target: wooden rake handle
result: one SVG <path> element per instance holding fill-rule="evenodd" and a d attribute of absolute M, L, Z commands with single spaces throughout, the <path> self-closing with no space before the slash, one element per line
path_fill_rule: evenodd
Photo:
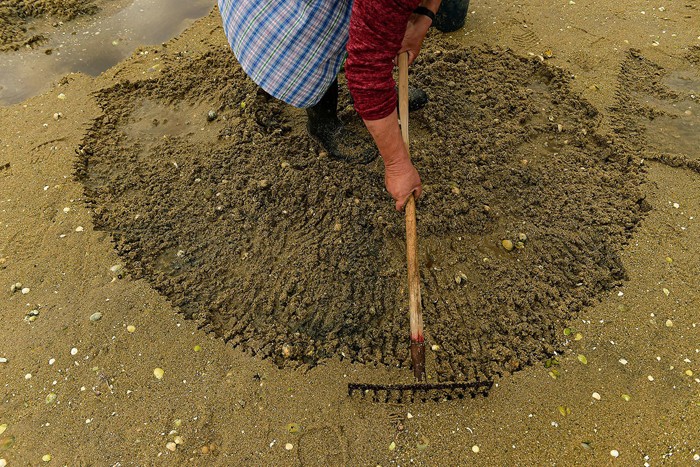
<path fill-rule="evenodd" d="M 422 382 L 425 378 L 425 347 L 421 306 L 420 278 L 417 251 L 417 238 L 416 207 L 414 195 L 411 194 L 405 206 L 406 226 L 406 243 L 409 291 L 410 332 L 411 336 L 411 357 L 415 379 Z M 410 155 L 409 145 L 408 81 L 408 51 L 400 54 L 398 58 L 399 70 L 399 111 L 402 137 L 407 151 Z"/>

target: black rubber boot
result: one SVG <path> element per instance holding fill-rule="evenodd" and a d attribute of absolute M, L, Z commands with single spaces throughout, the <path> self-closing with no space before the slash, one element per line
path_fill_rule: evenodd
<path fill-rule="evenodd" d="M 409 111 L 415 111 L 419 110 L 425 106 L 429 100 L 427 94 L 422 89 L 415 87 L 409 85 L 408 93 L 408 97 Z"/>
<path fill-rule="evenodd" d="M 337 78 L 317 104 L 306 109 L 308 119 L 307 128 L 309 132 L 326 150 L 331 158 L 348 162 L 365 164 L 370 162 L 378 157 L 378 152 L 371 139 L 363 138 L 359 135 L 347 130 L 337 116 L 338 90 L 338 83 Z"/>
<path fill-rule="evenodd" d="M 467 13 L 469 5 L 469 0 L 443 0 L 436 15 L 436 19 L 433 26 L 442 32 L 452 32 L 462 28 L 465 23 Z"/>

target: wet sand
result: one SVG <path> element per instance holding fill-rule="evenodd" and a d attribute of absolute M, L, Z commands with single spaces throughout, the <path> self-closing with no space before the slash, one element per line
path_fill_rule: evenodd
<path fill-rule="evenodd" d="M 71 74 L 46 93 L 0 111 L 0 285 L 0 345 L 2 393 L 0 456 L 9 465 L 40 464 L 45 454 L 61 464 L 264 465 L 608 465 L 692 465 L 700 456 L 700 319 L 698 315 L 698 133 L 700 73 L 700 21 L 692 4 L 667 5 L 662 11 L 635 0 L 620 2 L 563 3 L 544 10 L 540 4 L 474 3 L 465 29 L 445 37 L 435 31 L 410 76 L 428 89 L 432 105 L 414 118 L 415 152 L 429 195 L 419 207 L 425 292 L 459 303 L 450 319 L 478 324 L 487 353 L 471 356 L 467 336 L 435 315 L 426 331 L 444 339 L 429 357 L 428 372 L 437 379 L 439 368 L 478 368 L 494 384 L 486 398 L 387 404 L 346 396 L 348 382 L 395 382 L 411 380 L 398 340 L 363 356 L 358 338 L 371 332 L 369 323 L 358 322 L 355 333 L 333 335 L 338 344 L 321 339 L 322 322 L 308 336 L 333 350 L 306 363 L 283 364 L 275 347 L 249 339 L 256 330 L 289 338 L 252 306 L 270 299 L 258 281 L 262 274 L 280 272 L 280 286 L 313 255 L 300 248 L 298 263 L 269 264 L 276 236 L 297 231 L 300 219 L 280 230 L 271 221 L 285 205 L 276 191 L 301 180 L 322 184 L 315 174 L 337 175 L 338 202 L 309 199 L 308 204 L 329 213 L 302 245 L 313 245 L 318 237 L 343 240 L 384 238 L 375 248 L 379 256 L 363 270 L 383 280 L 372 293 L 383 298 L 396 325 L 381 329 L 400 340 L 404 293 L 401 289 L 401 220 L 382 191 L 378 166 L 338 171 L 305 136 L 302 115 L 273 103 L 256 103 L 253 89 L 225 59 L 226 44 L 216 11 L 164 46 L 145 47 L 98 77 Z M 303 289 L 288 291 L 288 302 L 311 306 L 312 289 L 327 287 L 332 274 L 354 272 L 359 262 L 327 264 L 330 272 L 304 278 Z M 279 151 L 279 143 L 289 147 L 290 181 L 274 159 L 251 168 L 226 163 L 251 151 Z M 203 240 L 231 232 L 252 246 L 249 267 L 216 257 L 233 258 L 237 248 Z M 352 209 L 340 220 L 345 197 L 365 199 L 364 228 L 345 231 Z M 239 321 L 254 316 L 245 332 L 213 330 L 215 305 Z M 217 218 L 217 205 L 240 209 L 240 222 L 266 228 L 256 236 Z M 508 121 L 521 96 L 545 117 L 542 122 Z M 551 283 L 526 266 L 547 260 L 573 276 Z M 516 317 L 525 308 L 528 324 L 549 323 L 530 347 Z M 463 164 L 463 178 L 449 179 L 432 150 L 437 145 L 447 161 Z M 531 292 L 546 285 L 552 306 L 522 307 Z M 340 298 L 370 300 L 339 291 L 328 315 L 352 318 L 352 307 L 344 312 Z M 215 65 L 231 67 L 217 83 L 203 83 L 196 77 Z M 523 249 L 505 253 L 499 240 L 529 233 Z M 85 146 L 112 163 L 86 168 Z M 345 193 L 349 178 L 362 175 L 361 193 Z M 207 207 L 206 188 L 230 200 Z M 188 138 L 178 138 L 177 117 L 190 122 Z M 488 299 L 507 289 L 501 304 L 488 314 Z M 246 295 L 245 272 L 250 274 L 259 302 Z M 485 214 L 480 199 L 488 196 L 499 217 Z M 183 173 L 213 186 L 183 186 Z M 223 118 L 207 125 L 205 115 L 214 107 Z M 132 226 L 137 208 L 149 222 Z M 557 78 L 532 83 L 527 74 Z M 233 182 L 217 187 L 224 170 Z M 453 279 L 460 270 L 467 276 L 464 286 Z M 342 359 L 342 344 L 356 353 Z M 239 115 L 241 98 L 251 108 Z M 461 87 L 445 94 L 451 80 Z M 239 207 L 229 198 L 245 195 Z M 356 124 L 352 111 L 342 117 Z M 181 275 L 195 268 L 201 276 Z M 178 206 L 202 207 L 178 212 Z M 496 265 L 483 267 L 485 256 Z"/>

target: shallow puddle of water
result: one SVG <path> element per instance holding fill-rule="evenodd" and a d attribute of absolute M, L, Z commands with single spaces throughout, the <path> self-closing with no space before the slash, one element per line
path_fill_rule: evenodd
<path fill-rule="evenodd" d="M 685 92 L 697 95 L 700 94 L 700 80 L 688 73 L 680 71 L 670 73 L 666 78 L 663 83 L 676 92 Z"/>
<path fill-rule="evenodd" d="M 677 117 L 662 116 L 654 120 L 647 125 L 647 129 L 651 147 L 662 152 L 668 152 L 676 154 L 682 154 L 692 159 L 700 159 L 700 117 L 691 118 L 691 116 Z"/>
<path fill-rule="evenodd" d="M 649 143 L 652 149 L 677 154 L 682 154 L 692 159 L 700 159 L 700 98 L 698 94 L 700 90 L 700 79 L 695 75 L 682 72 L 675 72 L 669 74 L 662 82 L 671 90 L 683 98 L 675 101 L 661 99 L 645 96 L 641 101 L 657 109 L 661 110 L 666 114 L 651 120 L 645 125 L 649 136 Z"/>
<path fill-rule="evenodd" d="M 109 16 L 97 16 L 62 25 L 51 34 L 48 41 L 35 49 L 0 55 L 0 105 L 8 105 L 20 102 L 47 89 L 60 77 L 71 72 L 81 72 L 95 76 L 109 68 L 132 53 L 137 46 L 157 44 L 176 36 L 195 20 L 207 14 L 215 5 L 214 0 L 134 0 L 129 6 Z"/>

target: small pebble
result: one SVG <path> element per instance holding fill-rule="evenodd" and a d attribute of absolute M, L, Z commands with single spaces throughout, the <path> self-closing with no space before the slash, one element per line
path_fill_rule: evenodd
<path fill-rule="evenodd" d="M 285 448 L 287 451 L 291 451 L 293 448 L 294 447 L 292 443 L 287 443 L 285 444 Z"/>
<path fill-rule="evenodd" d="M 693 460 L 696 461 L 700 461 L 700 454 L 696 454 L 693 456 Z"/>
<path fill-rule="evenodd" d="M 680 207 L 679 203 L 675 202 L 674 201 L 673 206 L 676 210 L 677 209 Z"/>
<path fill-rule="evenodd" d="M 689 369 L 685 371 L 685 374 L 688 376 L 693 376 L 693 374 L 694 374 L 692 370 Z"/>
<path fill-rule="evenodd" d="M 626 394 L 622 394 L 621 397 L 624 401 L 628 402 L 632 399 L 631 398 L 630 396 Z"/>
<path fill-rule="evenodd" d="M 52 359 L 49 359 L 48 363 L 49 365 L 53 365 L 55 362 L 55 358 L 50 358 Z"/>
<path fill-rule="evenodd" d="M 396 448 L 396 443 L 393 441 L 392 441 L 389 446 L 388 448 L 390 451 L 394 451 Z"/>
<path fill-rule="evenodd" d="M 627 365 L 628 363 L 628 361 L 626 359 L 622 358 L 618 361 L 623 365 Z"/>
<path fill-rule="evenodd" d="M 210 110 L 207 115 L 207 119 L 209 122 L 214 121 L 217 117 L 218 115 L 216 111 L 212 110 Z"/>
<path fill-rule="evenodd" d="M 28 380 L 32 378 L 32 377 L 31 373 L 27 373 L 26 375 L 25 373 L 25 380 Z"/>
<path fill-rule="evenodd" d="M 77 232 L 81 232 L 84 231 L 84 227 L 80 226 L 76 227 L 75 231 Z"/>
<path fill-rule="evenodd" d="M 292 353 L 292 347 L 288 344 L 284 344 L 282 347 L 282 355 L 286 358 L 290 357 Z"/>
<path fill-rule="evenodd" d="M 57 98 L 61 100 L 65 100 L 66 99 L 66 95 L 63 93 L 59 93 L 61 94 L 58 94 Z"/>
<path fill-rule="evenodd" d="M 671 319 L 667 319 L 665 323 L 665 326 L 668 327 L 673 327 L 673 323 Z"/>
<path fill-rule="evenodd" d="M 440 346 L 436 344 L 432 344 L 434 345 L 431 345 L 431 350 L 435 351 L 439 351 L 440 350 Z"/>
<path fill-rule="evenodd" d="M 669 296 L 670 294 L 670 290 L 666 288 L 662 288 L 663 292 L 666 296 Z"/>
<path fill-rule="evenodd" d="M 407 419 L 412 419 L 413 417 L 413 416 L 410 412 L 408 413 L 407 414 Z"/>
<path fill-rule="evenodd" d="M 592 393 L 592 398 L 594 398 L 596 400 L 600 401 L 601 399 L 601 397 L 599 393 L 595 392 Z"/>
<path fill-rule="evenodd" d="M 153 371 L 154 376 L 159 380 L 160 380 L 163 378 L 164 374 L 164 370 L 161 368 L 155 368 Z"/>
<path fill-rule="evenodd" d="M 474 453 L 479 453 L 480 451 L 480 449 L 478 445 L 473 445 L 471 449 Z"/>
<path fill-rule="evenodd" d="M 654 381 L 654 377 L 651 375 L 650 375 L 646 378 L 650 381 Z"/>
<path fill-rule="evenodd" d="M 173 442 L 169 442 L 166 444 L 166 448 L 170 451 L 172 452 L 176 451 L 177 447 L 177 444 Z"/>
<path fill-rule="evenodd" d="M 514 247 L 514 245 L 512 241 L 507 239 L 503 239 L 501 243 L 503 247 L 506 251 L 512 251 Z"/>
<path fill-rule="evenodd" d="M 0 363 L 7 363 L 8 361 L 8 359 L 4 357 L 1 357 L 0 359 Z"/>
<path fill-rule="evenodd" d="M 518 239 L 523 242 L 527 241 L 527 236 L 526 234 L 521 232 L 521 233 L 518 234 Z"/>
<path fill-rule="evenodd" d="M 123 267 L 122 265 L 118 264 L 110 267 L 110 271 L 114 273 L 118 273 Z"/>
<path fill-rule="evenodd" d="M 131 325 L 128 325 L 126 328 L 129 333 L 131 333 L 135 332 L 136 329 L 135 326 Z"/>
<path fill-rule="evenodd" d="M 52 460 L 52 456 L 50 454 L 46 454 L 42 456 L 42 461 L 46 462 L 50 462 Z"/>
<path fill-rule="evenodd" d="M 103 316 L 101 312 L 94 312 L 89 318 L 90 321 L 94 322 L 99 321 L 102 317 Z"/>
<path fill-rule="evenodd" d="M 0 467 L 5 467 L 7 465 L 7 461 L 3 458 L 0 458 Z"/>
<path fill-rule="evenodd" d="M 182 437 L 180 436 L 175 436 L 173 440 L 175 443 L 175 444 L 179 445 L 183 444 L 184 441 Z"/>
<path fill-rule="evenodd" d="M 617 458 L 619 456 L 619 452 L 618 451 L 613 449 L 613 450 L 610 451 L 610 455 L 615 458 Z"/>
<path fill-rule="evenodd" d="M 452 187 L 451 192 L 456 195 L 459 195 L 461 192 L 459 188 L 457 187 Z"/>
<path fill-rule="evenodd" d="M 53 118 L 54 120 L 58 120 L 63 117 L 63 114 L 60 112 L 58 112 L 53 114 Z"/>
<path fill-rule="evenodd" d="M 297 433 L 300 431 L 301 427 L 296 423 L 288 423 L 286 427 L 288 432 L 291 433 Z"/>
<path fill-rule="evenodd" d="M 63 210 L 64 213 L 68 213 L 70 211 L 70 207 L 64 207 Z"/>
<path fill-rule="evenodd" d="M 195 345 L 193 348 L 194 351 L 196 352 L 200 352 L 202 349 L 203 348 L 199 345 Z"/>
<path fill-rule="evenodd" d="M 6 424 L 0 424 L 0 435 L 2 435 L 6 430 L 8 425 Z"/>
<path fill-rule="evenodd" d="M 70 352 L 71 355 L 74 356 L 78 353 L 78 349 L 74 347 L 74 348 L 71 349 Z"/>
<path fill-rule="evenodd" d="M 57 396 L 55 393 L 50 393 L 46 396 L 45 401 L 45 403 L 47 404 L 51 404 L 56 401 Z"/>
<path fill-rule="evenodd" d="M 30 288 L 26 287 L 25 287 L 21 289 L 21 293 L 24 294 L 28 294 L 30 292 Z"/>

